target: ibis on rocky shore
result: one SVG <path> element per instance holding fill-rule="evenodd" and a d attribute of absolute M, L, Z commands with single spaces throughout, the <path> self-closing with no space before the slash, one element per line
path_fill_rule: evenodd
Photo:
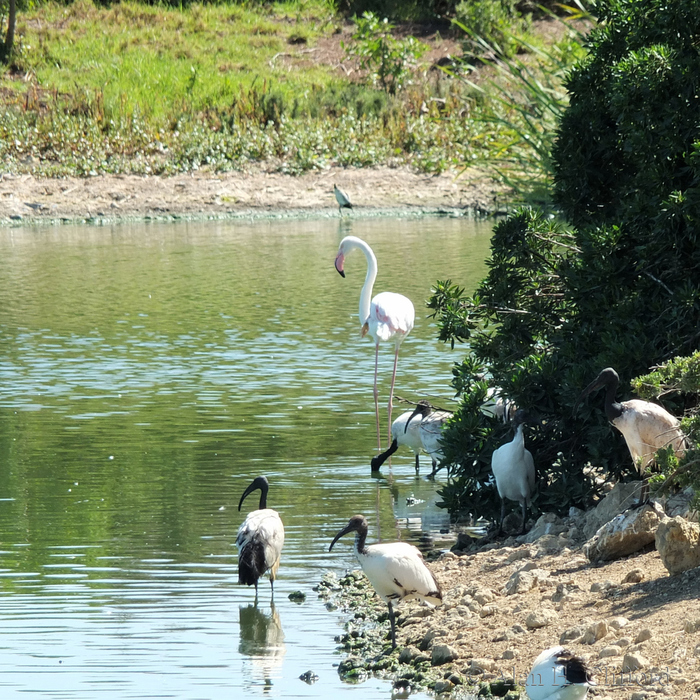
<path fill-rule="evenodd" d="M 391 629 L 392 647 L 396 647 L 395 617 L 392 602 L 404 599 L 419 599 L 431 605 L 439 605 L 442 601 L 442 592 L 433 574 L 425 563 L 421 552 L 411 544 L 404 542 L 382 543 L 367 545 L 366 540 L 368 529 L 367 521 L 363 515 L 355 515 L 350 518 L 348 525 L 337 533 L 329 548 L 329 553 L 340 537 L 351 532 L 356 532 L 354 548 L 356 556 L 365 574 L 379 596 L 388 606 Z"/>
<path fill-rule="evenodd" d="M 249 513 L 238 531 L 236 543 L 239 548 L 239 560 L 238 565 L 239 583 L 247 585 L 255 585 L 257 599 L 258 580 L 264 573 L 269 571 L 269 575 L 272 595 L 274 596 L 274 580 L 276 579 L 284 540 L 284 528 L 281 518 L 275 510 L 267 508 L 268 480 L 263 476 L 257 476 L 242 494 L 238 508 L 239 512 L 246 497 L 255 490 L 260 490 L 259 508 Z"/>
<path fill-rule="evenodd" d="M 359 249 L 364 253 L 367 263 L 367 271 L 365 281 L 360 294 L 359 311 L 362 337 L 368 333 L 374 339 L 375 349 L 374 393 L 378 448 L 381 452 L 381 439 L 379 423 L 378 390 L 377 386 L 379 346 L 380 342 L 394 341 L 395 352 L 388 407 L 388 431 L 390 435 L 393 396 L 400 344 L 413 328 L 415 316 L 414 306 L 406 296 L 391 292 L 381 292 L 372 298 L 372 292 L 378 269 L 376 257 L 370 246 L 362 239 L 352 236 L 347 236 L 341 241 L 335 261 L 336 270 L 345 278 L 344 265 L 346 256 L 352 249 Z"/>
<path fill-rule="evenodd" d="M 577 402 L 574 411 L 586 396 L 602 387 L 606 388 L 604 403 L 605 412 L 608 419 L 623 435 L 635 466 L 642 476 L 654 458 L 657 450 L 672 445 L 677 456 L 683 456 L 686 446 L 686 439 L 680 427 L 679 420 L 660 405 L 640 399 L 633 399 L 619 403 L 615 399 L 620 377 L 613 368 L 608 367 L 602 370 L 593 382 L 584 389 Z M 645 482 L 640 499 L 641 504 L 647 500 L 649 484 Z"/>
<path fill-rule="evenodd" d="M 585 700 L 589 687 L 595 685 L 592 672 L 583 659 L 560 646 L 556 646 L 545 650 L 536 658 L 531 672 L 526 681 L 526 690 L 529 700 Z"/>
<path fill-rule="evenodd" d="M 337 202 L 339 206 L 339 213 L 342 217 L 342 209 L 345 208 L 352 209 L 353 206 L 347 194 L 334 183 L 334 194 Z"/>
<path fill-rule="evenodd" d="M 419 456 L 423 448 L 420 433 L 420 421 L 416 420 L 411 420 L 414 415 L 414 411 L 407 411 L 396 418 L 391 425 L 391 434 L 392 442 L 388 449 L 384 452 L 374 457 L 371 461 L 371 468 L 373 472 L 379 471 L 384 462 L 392 455 L 396 452 L 399 446 L 405 446 L 412 450 L 415 456 L 415 467 L 416 475 L 418 475 L 420 466 L 419 461 Z"/>
<path fill-rule="evenodd" d="M 513 440 L 497 448 L 492 455 L 491 465 L 497 488 L 501 501 L 501 509 L 499 527 L 499 533 L 502 529 L 505 513 L 505 499 L 513 500 L 520 503 L 522 514 L 522 533 L 525 529 L 526 513 L 535 485 L 535 470 L 533 456 L 524 446 L 524 425 L 528 420 L 527 414 L 521 409 L 515 412 L 513 423 L 516 432 Z"/>

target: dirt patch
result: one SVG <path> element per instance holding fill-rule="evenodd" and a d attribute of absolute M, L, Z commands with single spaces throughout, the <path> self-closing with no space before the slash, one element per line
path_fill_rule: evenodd
<path fill-rule="evenodd" d="M 418 603 L 402 603 L 398 608 L 397 650 L 391 652 L 386 639 L 387 622 L 382 622 L 376 635 L 370 620 L 384 619 L 386 606 L 379 601 L 372 616 L 356 611 L 341 642 L 350 654 L 343 669 L 350 675 L 368 671 L 393 679 L 396 688 L 424 687 L 456 697 L 469 696 L 476 684 L 517 697 L 516 687 L 524 684 L 535 657 L 544 649 L 561 644 L 587 659 L 595 671 L 597 686 L 589 695 L 602 700 L 648 700 L 665 698 L 700 699 L 700 568 L 670 578 L 656 550 L 597 566 L 590 564 L 579 548 L 568 548 L 552 553 L 539 543 L 511 546 L 493 544 L 485 550 L 459 556 L 449 552 L 429 564 L 443 589 L 443 605 L 431 610 Z M 436 665 L 436 648 L 439 656 L 452 660 Z M 512 583 L 520 580 L 519 591 Z M 630 663 L 635 669 L 623 671 Z"/>
<path fill-rule="evenodd" d="M 131 176 L 125 175 L 51 179 L 24 175 L 14 176 L 0 175 L 0 223 L 11 224 L 34 222 L 79 221 L 160 218 L 201 218 L 307 216 L 339 216 L 332 185 L 337 184 L 347 192 L 354 206 L 353 216 L 372 215 L 399 211 L 421 213 L 489 213 L 497 209 L 497 198 L 505 189 L 476 171 L 463 173 L 447 172 L 436 176 L 417 173 L 406 167 L 359 169 L 333 168 L 300 176 L 285 175 L 274 171 L 271 164 L 268 169 L 261 167 L 242 172 L 219 174 L 199 172 L 168 177 Z"/>

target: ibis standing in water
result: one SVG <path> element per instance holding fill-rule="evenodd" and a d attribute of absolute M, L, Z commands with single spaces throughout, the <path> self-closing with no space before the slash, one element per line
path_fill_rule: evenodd
<path fill-rule="evenodd" d="M 614 399 L 619 385 L 619 376 L 613 368 L 607 368 L 602 370 L 595 380 L 584 389 L 575 406 L 574 412 L 582 400 L 589 394 L 603 387 L 606 388 L 604 407 L 607 418 L 623 435 L 635 466 L 642 476 L 653 459 L 657 450 L 672 445 L 677 456 L 682 456 L 686 446 L 685 437 L 676 418 L 660 405 L 645 400 L 633 399 L 619 403 Z M 640 503 L 646 502 L 648 495 L 648 483 L 644 482 Z"/>
<path fill-rule="evenodd" d="M 419 432 L 423 448 L 430 456 L 432 460 L 432 471 L 429 477 L 434 477 L 438 469 L 438 465 L 445 458 L 442 449 L 442 431 L 447 421 L 452 415 L 450 411 L 435 409 L 428 401 L 420 400 L 406 426 L 407 431 L 417 416 L 421 416 L 419 427 Z"/>
<path fill-rule="evenodd" d="M 411 420 L 415 414 L 413 411 L 407 411 L 395 419 L 391 426 L 391 434 L 392 442 L 388 449 L 384 452 L 374 457 L 371 461 L 371 468 L 373 472 L 379 471 L 384 462 L 392 455 L 396 452 L 399 446 L 406 446 L 414 452 L 415 458 L 415 466 L 416 476 L 419 472 L 419 456 L 423 448 L 420 433 L 420 421 L 416 420 Z"/>
<path fill-rule="evenodd" d="M 591 670 L 583 659 L 560 646 L 556 646 L 545 650 L 536 658 L 531 672 L 526 681 L 526 690 L 529 700 L 585 700 L 589 687 L 595 685 Z"/>
<path fill-rule="evenodd" d="M 427 567 L 419 550 L 411 544 L 404 542 L 366 544 L 368 525 L 364 515 L 354 515 L 349 521 L 348 525 L 336 534 L 329 548 L 329 553 L 339 538 L 348 533 L 355 532 L 355 554 L 365 574 L 379 596 L 388 606 L 391 629 L 392 648 L 396 648 L 395 617 L 392 602 L 404 599 L 419 599 L 431 605 L 439 605 L 442 601 L 442 592 L 431 570 Z"/>
<path fill-rule="evenodd" d="M 345 278 L 344 266 L 346 255 L 353 249 L 362 250 L 367 262 L 367 271 L 365 281 L 360 294 L 359 315 L 361 326 L 361 333 L 363 337 L 368 333 L 374 339 L 375 347 L 374 394 L 378 447 L 381 451 L 381 439 L 379 423 L 378 390 L 378 362 L 380 342 L 393 341 L 395 348 L 394 361 L 388 405 L 388 432 L 391 433 L 391 420 L 393 396 L 400 344 L 414 326 L 415 312 L 412 302 L 405 296 L 391 292 L 381 292 L 372 298 L 372 292 L 378 269 L 376 257 L 370 246 L 362 239 L 352 236 L 347 236 L 341 241 L 335 261 L 336 270 Z"/>
<path fill-rule="evenodd" d="M 501 446 L 493 452 L 491 464 L 501 502 L 501 510 L 499 528 L 500 533 L 505 515 L 505 499 L 514 500 L 520 502 L 522 513 L 522 528 L 521 533 L 525 531 L 526 513 L 535 485 L 535 470 L 533 456 L 524 446 L 524 424 L 528 419 L 527 414 L 521 409 L 515 412 L 513 419 L 513 424 L 515 428 L 515 435 L 512 441 Z"/>
<path fill-rule="evenodd" d="M 334 194 L 337 202 L 339 206 L 339 213 L 342 217 L 342 209 L 347 208 L 352 210 L 353 206 L 347 194 L 334 183 Z"/>
<path fill-rule="evenodd" d="M 239 512 L 246 497 L 255 490 L 260 490 L 259 508 L 249 513 L 238 532 L 236 543 L 239 548 L 239 561 L 238 565 L 239 583 L 255 586 L 257 599 L 258 579 L 268 570 L 272 594 L 274 596 L 274 580 L 276 579 L 284 540 L 284 529 L 280 516 L 275 510 L 267 508 L 267 495 L 269 487 L 266 477 L 260 476 L 254 479 L 241 496 L 238 508 Z"/>

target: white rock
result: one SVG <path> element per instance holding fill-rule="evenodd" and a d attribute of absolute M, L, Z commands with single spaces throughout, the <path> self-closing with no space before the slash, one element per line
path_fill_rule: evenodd
<path fill-rule="evenodd" d="M 700 566 L 700 525 L 688 521 L 679 516 L 667 519 L 659 525 L 656 534 L 656 547 L 664 565 L 671 575 L 677 574 Z"/>
<path fill-rule="evenodd" d="M 527 617 L 525 622 L 527 629 L 536 629 L 548 626 L 558 618 L 556 611 L 549 609 L 543 609 L 530 613 Z"/>

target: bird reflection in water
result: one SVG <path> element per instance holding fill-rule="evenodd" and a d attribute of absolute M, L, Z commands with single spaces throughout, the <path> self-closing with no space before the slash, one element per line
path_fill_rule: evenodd
<path fill-rule="evenodd" d="M 280 618 L 273 602 L 268 613 L 258 607 L 257 602 L 239 608 L 239 626 L 240 632 L 239 655 L 250 658 L 253 684 L 257 685 L 262 681 L 265 691 L 272 689 L 273 681 L 282 665 L 286 649 Z"/>

